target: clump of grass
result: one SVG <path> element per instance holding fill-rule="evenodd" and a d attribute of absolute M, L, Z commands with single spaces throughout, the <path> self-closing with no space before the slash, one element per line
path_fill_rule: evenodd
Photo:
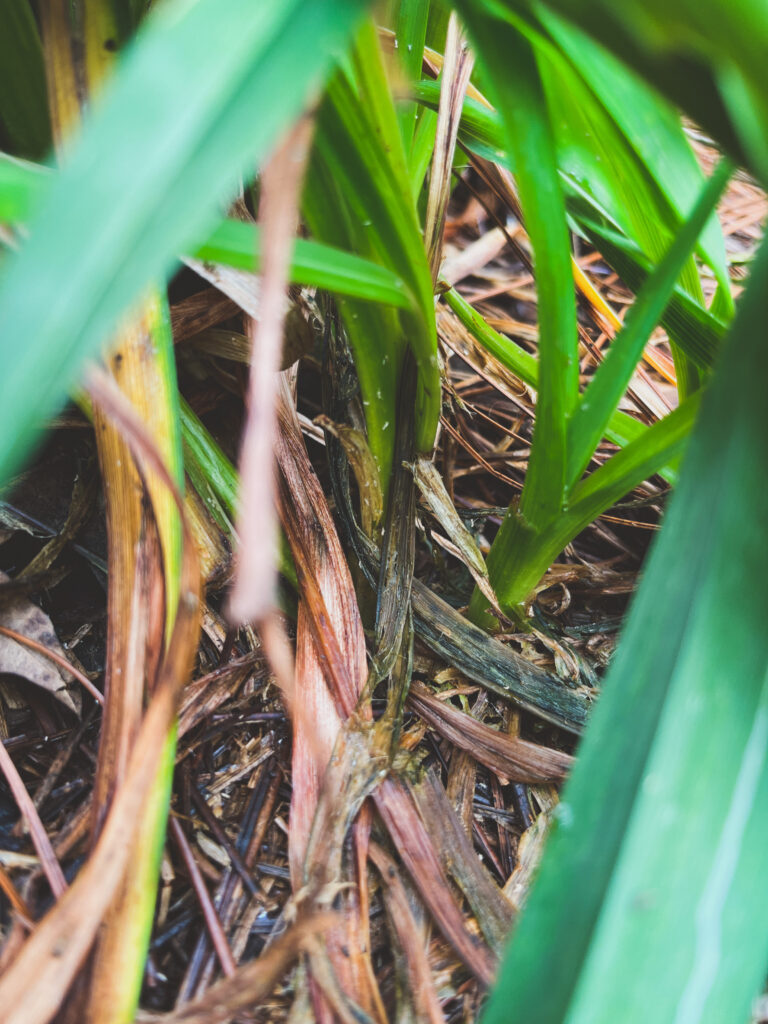
<path fill-rule="evenodd" d="M 5 766 L 49 871 L 56 902 L 38 921 L 23 921 L 37 910 L 2 873 L 17 925 L 0 986 L 9 1021 L 47 1022 L 64 1006 L 97 1022 L 133 1019 L 144 974 L 176 751 L 176 712 L 197 656 L 200 671 L 190 690 L 212 710 L 233 698 L 244 662 L 227 663 L 240 626 L 252 659 L 265 652 L 292 720 L 293 795 L 288 846 L 295 926 L 252 964 L 237 967 L 235 873 L 246 889 L 268 826 L 228 856 L 228 877 L 211 901 L 181 823 L 173 825 L 226 980 L 203 995 L 214 969 L 201 938 L 179 989 L 196 1020 L 223 1020 L 265 996 L 292 959 L 304 958 L 295 993 L 319 1019 L 388 1019 L 387 986 L 373 968 L 369 924 L 371 892 L 393 914 L 393 962 L 407 1007 L 435 1022 L 442 1008 L 401 874 L 405 871 L 455 958 L 489 996 L 486 1020 L 504 1020 L 510 1005 L 527 1021 L 743 1020 L 763 978 L 766 908 L 759 870 L 764 842 L 768 567 L 760 526 L 768 513 L 763 292 L 768 265 L 761 249 L 736 310 L 716 207 L 738 164 L 768 183 L 768 105 L 762 71 L 768 24 L 759 10 L 733 10 L 720 0 L 697 4 L 459 0 L 455 11 L 420 0 L 389 2 L 378 26 L 361 0 L 291 0 L 270 10 L 238 0 L 144 3 L 9 0 L 0 17 L 0 322 L 3 326 L 4 400 L 0 405 L 0 480 L 11 481 L 46 423 L 87 378 L 106 501 L 109 607 L 104 703 L 93 805 L 92 849 L 69 889 L 12 765 Z M 461 829 L 472 828 L 477 762 L 492 772 L 491 791 L 513 782 L 530 843 L 541 853 L 546 812 L 531 826 L 523 785 L 537 786 L 542 809 L 571 763 L 568 738 L 588 720 L 585 696 L 490 633 L 510 628 L 546 644 L 562 674 L 577 675 L 564 640 L 543 630 L 537 590 L 563 550 L 622 498 L 655 475 L 676 489 L 557 815 L 540 875 L 500 968 L 496 957 L 515 914 Z M 448 367 L 451 332 L 465 340 L 464 356 L 521 403 L 535 401 L 533 424 L 509 429 L 527 448 L 514 478 L 482 463 L 521 491 L 502 517 L 485 563 L 453 491 L 451 409 L 467 408 Z M 465 160 L 493 186 L 517 221 L 513 241 L 535 288 L 535 328 L 524 343 L 504 334 L 440 273 L 453 174 L 468 185 Z M 183 258 L 247 315 L 247 327 L 174 352 L 166 285 Z M 336 519 L 303 445 L 289 376 L 276 383 L 277 334 L 283 323 L 315 347 L 305 362 L 321 368 L 325 473 Z M 223 363 L 251 363 L 250 428 L 239 466 L 251 497 L 238 508 L 239 473 L 184 397 L 201 377 L 242 395 L 243 380 Z M 478 585 L 464 617 L 419 579 L 417 485 L 440 523 L 432 538 L 469 568 Z M 212 575 L 239 542 L 235 606 L 258 610 L 257 623 L 224 622 L 209 594 L 201 610 L 199 554 Z M 636 294 L 623 324 L 574 258 L 574 237 L 590 245 Z M 423 740 L 411 711 L 456 750 L 448 773 L 452 804 L 433 775 L 421 779 L 408 752 Z M 666 415 L 632 416 L 644 354 L 677 388 Z M 679 121 L 678 106 L 702 125 L 725 154 L 706 180 Z M 450 668 L 451 693 L 410 686 L 414 673 L 445 679 L 416 646 L 417 637 Z M 485 723 L 486 697 L 469 707 L 467 680 L 510 702 L 498 730 Z M 479 831 L 491 868 L 523 870 L 500 831 L 497 855 Z M 272 553 L 271 462 L 284 536 Z M 668 333 L 671 360 L 646 350 L 657 324 Z M 446 430 L 442 481 L 431 461 L 442 417 Z M 198 634 L 199 615 L 223 662 L 213 669 Z M 520 709 L 540 720 L 534 743 L 518 735 Z M 294 648 L 271 581 L 279 566 Z M 578 304 L 611 339 L 605 355 Z M 274 815 L 279 787 L 272 778 L 260 798 Z M 183 703 L 181 732 L 204 720 Z M 383 894 L 370 888 L 368 858 L 383 878 Z M 100 355 L 113 378 L 83 366 Z"/>

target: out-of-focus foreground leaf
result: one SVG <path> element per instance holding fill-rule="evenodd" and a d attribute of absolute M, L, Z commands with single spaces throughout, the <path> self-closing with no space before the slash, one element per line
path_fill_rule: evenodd
<path fill-rule="evenodd" d="M 626 0 L 618 5 L 609 0 L 546 0 L 545 6 L 558 11 L 612 51 L 682 109 L 732 153 L 736 159 L 764 178 L 768 172 L 764 134 L 758 129 L 768 121 L 768 99 L 765 54 L 768 50 L 768 7 L 759 0 L 748 0 L 737 7 L 725 0 Z M 521 7 L 538 8 L 538 0 L 521 0 Z"/>
<path fill-rule="evenodd" d="M 763 295 L 768 284 L 768 246 L 764 245 L 704 406 L 670 508 L 565 796 L 540 875 L 507 957 L 485 1018 L 487 1024 L 509 1020 L 509 1007 L 528 1024 L 599 1024 L 655 1021 L 704 1024 L 746 1020 L 768 962 L 768 893 L 763 884 L 768 790 L 768 560 L 763 526 L 768 516 L 768 417 Z"/>
<path fill-rule="evenodd" d="M 172 1 L 155 9 L 120 65 L 62 171 L 54 179 L 31 224 L 29 240 L 8 260 L 0 282 L 0 316 L 5 373 L 0 419 L 0 479 L 5 479 L 26 453 L 34 430 L 63 402 L 83 359 L 96 351 L 149 282 L 170 272 L 176 253 L 200 241 L 216 219 L 216 204 L 234 192 L 238 174 L 262 159 L 323 77 L 340 45 L 350 34 L 364 5 L 358 0 L 290 0 L 278 5 L 254 5 L 241 0 L 202 0 L 194 4 Z"/>

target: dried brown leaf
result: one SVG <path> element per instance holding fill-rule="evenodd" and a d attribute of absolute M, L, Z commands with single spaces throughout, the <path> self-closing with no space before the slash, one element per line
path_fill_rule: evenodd
<path fill-rule="evenodd" d="M 466 751 L 497 774 L 503 781 L 534 782 L 560 781 L 565 778 L 573 762 L 573 758 L 564 752 L 529 742 L 494 729 L 441 700 L 420 683 L 414 683 L 409 694 L 409 705 L 437 731 L 455 746 Z"/>
<path fill-rule="evenodd" d="M 80 694 L 74 683 L 74 676 L 59 664 L 0 633 L 0 672 L 19 676 L 49 692 L 68 708 L 79 715 L 81 706 Z M 66 660 L 65 652 L 57 637 L 51 620 L 39 607 L 23 596 L 16 596 L 0 603 L 0 625 L 19 633 L 56 653 L 61 659 Z M 9 577 L 0 570 L 0 581 L 9 581 Z"/>

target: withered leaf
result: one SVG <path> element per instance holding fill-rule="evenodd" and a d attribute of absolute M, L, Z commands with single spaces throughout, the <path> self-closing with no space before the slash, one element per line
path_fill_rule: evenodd
<path fill-rule="evenodd" d="M 64 705 L 79 715 L 81 707 L 81 695 L 72 675 L 49 659 L 4 635 L 0 634 L 0 672 L 19 676 L 50 692 Z M 65 652 L 56 635 L 50 618 L 36 605 L 24 596 L 16 595 L 0 603 L 0 625 L 23 635 L 66 658 Z M 9 577 L 0 571 L 0 581 L 8 583 Z"/>

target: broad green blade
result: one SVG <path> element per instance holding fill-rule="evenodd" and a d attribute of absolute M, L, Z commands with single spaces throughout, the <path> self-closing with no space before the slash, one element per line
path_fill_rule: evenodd
<path fill-rule="evenodd" d="M 684 262 L 689 259 L 697 238 L 729 180 L 733 169 L 729 161 L 724 161 L 704 188 L 691 216 L 654 272 L 648 279 L 629 312 L 625 326 L 612 341 L 605 359 L 597 368 L 569 424 L 568 435 L 568 487 L 573 486 L 582 475 L 606 429 L 608 423 L 628 385 L 650 335 L 664 310 Z"/>
<path fill-rule="evenodd" d="M 663 529 L 653 551 L 601 698 L 587 731 L 540 874 L 511 945 L 485 1015 L 486 1024 L 508 1022 L 511 1008 L 525 1024 L 639 1024 L 657 1020 L 677 1024 L 738 1024 L 749 1019 L 750 1004 L 764 982 L 768 951 L 768 889 L 763 882 L 768 826 L 768 553 L 763 530 L 768 517 L 768 362 L 765 349 L 765 293 L 768 286 L 768 246 L 763 246 L 711 385 Z"/>
<path fill-rule="evenodd" d="M 239 174 L 263 159 L 329 69 L 333 56 L 353 31 L 364 5 L 361 0 L 288 0 L 278 5 L 253 4 L 243 0 L 173 0 L 155 8 L 126 54 L 61 171 L 52 180 L 30 226 L 29 241 L 6 261 L 0 281 L 0 321 L 3 325 L 4 400 L 0 406 L 0 479 L 6 479 L 23 457 L 35 432 L 65 400 L 84 358 L 96 352 L 149 283 L 170 273 L 176 253 L 199 243 L 217 220 L 217 204 L 234 194 Z"/>
<path fill-rule="evenodd" d="M 289 274 L 292 283 L 321 288 L 339 295 L 392 305 L 404 309 L 413 308 L 414 299 L 402 279 L 389 269 L 353 254 L 313 240 L 295 239 Z M 195 252 L 195 258 L 210 262 L 221 263 L 247 270 L 258 271 L 261 265 L 261 233 L 258 226 L 239 221 L 228 219 L 222 221 Z M 0 182 L 0 210 L 2 202 L 2 186 Z"/>
<path fill-rule="evenodd" d="M 33 159 L 45 157 L 52 145 L 42 47 L 30 0 L 3 0 L 0 10 L 0 145 L 17 155 Z"/>
<path fill-rule="evenodd" d="M 458 5 L 477 50 L 478 62 L 487 77 L 488 88 L 503 119 L 508 151 L 513 154 L 517 185 L 534 255 L 538 302 L 539 340 L 539 377 L 537 411 L 530 459 L 520 511 L 534 523 L 560 510 L 565 492 L 567 422 L 578 399 L 578 369 L 575 300 L 564 202 L 558 170 L 556 149 L 536 55 L 528 40 L 505 19 L 494 17 L 479 4 L 469 2 Z"/>

